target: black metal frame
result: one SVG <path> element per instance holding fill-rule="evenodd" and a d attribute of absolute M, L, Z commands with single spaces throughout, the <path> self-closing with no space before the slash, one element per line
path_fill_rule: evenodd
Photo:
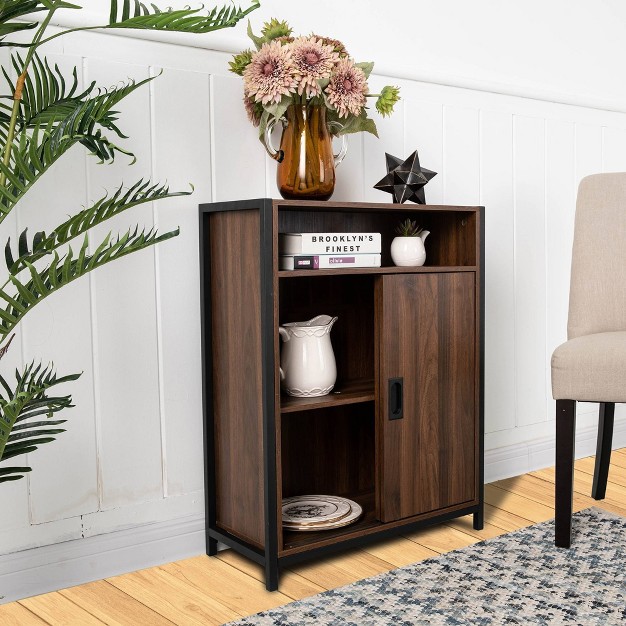
<path fill-rule="evenodd" d="M 378 540 L 432 526 L 457 517 L 473 514 L 473 527 L 482 530 L 484 521 L 484 376 L 485 284 L 484 207 L 479 207 L 480 223 L 480 278 L 479 301 L 480 318 L 479 371 L 479 433 L 478 504 L 437 515 L 427 519 L 404 523 L 390 528 L 383 527 L 371 533 L 281 557 L 278 554 L 278 519 L 274 374 L 276 366 L 274 358 L 273 281 L 273 199 L 259 199 L 202 204 L 199 208 L 200 287 L 201 319 L 202 371 L 206 531 L 206 551 L 209 556 L 216 555 L 219 541 L 265 568 L 266 589 L 273 591 L 278 589 L 280 569 L 305 560 L 365 545 Z M 265 547 L 263 551 L 216 526 L 216 496 L 212 370 L 210 237 L 209 214 L 214 212 L 247 210 L 260 210 L 260 290 L 261 296 L 262 390 L 264 465 Z"/>
<path fill-rule="evenodd" d="M 478 482 L 479 506 L 478 510 L 473 517 L 473 529 L 482 530 L 484 526 L 484 423 L 484 374 L 485 368 L 484 364 L 485 342 L 485 206 L 479 206 L 480 228 L 480 278 L 479 301 L 479 361 L 478 365 L 479 369 L 479 459 Z"/>

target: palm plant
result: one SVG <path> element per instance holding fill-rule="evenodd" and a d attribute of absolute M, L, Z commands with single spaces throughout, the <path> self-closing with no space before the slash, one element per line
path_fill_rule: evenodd
<path fill-rule="evenodd" d="M 133 81 L 108 89 L 98 88 L 94 81 L 83 90 L 79 90 L 76 67 L 71 77 L 64 76 L 57 66 L 52 67 L 39 51 L 44 44 L 58 37 L 78 30 L 126 28 L 205 33 L 233 26 L 259 6 L 259 0 L 253 0 L 245 10 L 231 5 L 206 12 L 189 8 L 161 10 L 152 4 L 148 6 L 136 0 L 111 0 L 109 22 L 98 26 L 74 28 L 47 35 L 47 28 L 56 11 L 63 9 L 80 10 L 82 6 L 62 0 L 0 0 L 0 45 L 14 48 L 10 66 L 1 68 L 9 93 L 0 97 L 0 225 L 43 174 L 75 144 L 81 144 L 102 163 L 111 163 L 119 152 L 134 161 L 133 155 L 116 143 L 125 137 L 117 124 L 117 104 L 148 81 Z M 15 328 L 36 304 L 75 280 L 103 265 L 178 235 L 179 230 L 163 233 L 137 226 L 123 233 L 109 234 L 97 243 L 90 242 L 89 231 L 95 226 L 138 205 L 192 192 L 171 192 L 168 186 L 140 179 L 128 189 L 121 186 L 88 207 L 75 213 L 51 232 L 37 232 L 31 239 L 26 230 L 20 234 L 16 247 L 8 238 L 5 246 L 6 278 L 0 286 L 0 358 L 6 352 Z M 59 427 L 67 420 L 50 418 L 72 406 L 71 395 L 53 396 L 51 390 L 57 385 L 77 379 L 79 374 L 57 376 L 53 366 L 30 364 L 16 371 L 13 385 L 0 375 L 0 462 L 36 450 L 38 446 L 54 440 L 64 429 Z M 19 480 L 31 467 L 0 467 L 0 482 Z M 26 44 L 21 33 L 14 42 L 8 39 L 23 31 L 30 31 L 32 36 Z"/>

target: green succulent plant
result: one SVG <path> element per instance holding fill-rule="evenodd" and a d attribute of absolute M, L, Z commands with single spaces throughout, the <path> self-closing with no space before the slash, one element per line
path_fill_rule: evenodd
<path fill-rule="evenodd" d="M 264 23 L 261 33 L 267 42 L 280 37 L 289 37 L 292 33 L 292 29 L 286 21 L 280 21 L 274 17 L 268 22 Z"/>
<path fill-rule="evenodd" d="M 377 110 L 383 117 L 390 116 L 393 112 L 394 106 L 400 99 L 399 93 L 400 89 L 397 87 L 391 86 L 385 86 L 378 97 L 375 104 Z"/>
<path fill-rule="evenodd" d="M 162 10 L 153 4 L 146 5 L 136 0 L 111 0 L 108 22 L 99 26 L 72 28 L 46 36 L 47 27 L 59 9 L 81 10 L 82 6 L 62 0 L 0 0 L 0 45 L 14 48 L 10 64 L 2 69 L 6 92 L 0 92 L 0 225 L 42 176 L 73 146 L 81 144 L 102 163 L 111 163 L 119 153 L 135 160 L 131 153 L 117 144 L 126 137 L 118 127 L 116 105 L 151 79 L 139 82 L 132 81 L 107 89 L 91 84 L 82 91 L 78 88 L 77 70 L 66 76 L 39 53 L 43 44 L 71 32 L 95 29 L 140 29 L 197 33 L 206 33 L 233 26 L 260 5 L 258 0 L 253 0 L 245 10 L 232 5 L 207 11 L 191 8 Z M 0 287 L 0 357 L 6 353 L 16 327 L 38 303 L 77 279 L 101 266 L 176 236 L 179 230 L 162 233 L 136 226 L 120 234 L 109 233 L 100 242 L 89 241 L 89 230 L 134 206 L 192 192 L 170 191 L 167 186 L 141 179 L 128 188 L 121 186 L 84 209 L 74 213 L 50 232 L 37 232 L 31 239 L 25 229 L 15 246 L 7 239 L 4 253 L 9 276 Z M 58 427 L 67 420 L 50 419 L 73 405 L 71 396 L 55 396 L 50 393 L 55 385 L 77 379 L 81 374 L 57 376 L 52 365 L 44 366 L 32 363 L 15 373 L 15 383 L 11 385 L 0 375 L 0 462 L 35 450 L 40 445 L 53 441 L 64 429 Z M 0 463 L 0 482 L 19 480 L 32 468 L 24 466 L 8 467 Z M 24 43 L 23 30 L 32 32 L 31 40 Z M 17 41 L 8 40 L 18 33 Z"/>
<path fill-rule="evenodd" d="M 424 229 L 420 226 L 414 221 L 408 218 L 406 220 L 399 223 L 395 230 L 396 235 L 404 237 L 412 237 L 419 236 Z"/>

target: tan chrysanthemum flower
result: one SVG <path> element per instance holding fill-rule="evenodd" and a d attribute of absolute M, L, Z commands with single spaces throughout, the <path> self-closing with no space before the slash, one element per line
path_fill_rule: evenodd
<path fill-rule="evenodd" d="M 339 61 L 339 56 L 330 45 L 325 45 L 319 40 L 314 37 L 299 37 L 290 44 L 292 58 L 298 74 L 298 84 L 297 91 L 300 96 L 304 93 L 306 97 L 318 96 L 322 92 L 317 82 L 319 79 L 329 78 L 335 65 Z"/>
<path fill-rule="evenodd" d="M 346 58 L 340 60 L 336 67 L 328 85 L 325 90 L 326 97 L 329 103 L 337 112 L 340 118 L 344 118 L 351 114 L 357 117 L 361 113 L 365 104 L 366 100 L 365 96 L 368 91 L 368 87 L 365 74 L 360 68 L 356 66 L 352 60 Z"/>
<path fill-rule="evenodd" d="M 263 109 L 261 103 L 255 102 L 254 98 L 245 93 L 244 94 L 243 98 L 245 110 L 247 114 L 249 120 L 255 127 L 259 127 Z"/>
<path fill-rule="evenodd" d="M 243 75 L 245 92 L 254 97 L 255 101 L 266 105 L 270 103 L 278 103 L 284 95 L 294 92 L 298 84 L 295 67 L 288 46 L 283 46 L 279 43 L 272 41 L 263 45 L 253 56 Z"/>
<path fill-rule="evenodd" d="M 339 40 L 320 35 L 312 34 L 311 37 L 321 41 L 323 45 L 330 45 L 336 53 L 338 53 L 340 57 L 344 57 L 349 56 L 344 44 Z"/>

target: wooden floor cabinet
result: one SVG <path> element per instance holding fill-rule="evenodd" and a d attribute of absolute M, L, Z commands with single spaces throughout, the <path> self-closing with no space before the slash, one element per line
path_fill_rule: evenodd
<path fill-rule="evenodd" d="M 299 561 L 472 513 L 476 529 L 483 525 L 483 454 L 484 226 L 483 207 L 376 204 L 258 199 L 200 205 L 200 232 L 207 553 L 214 556 L 219 540 L 265 567 L 267 589 L 277 590 L 280 569 Z M 306 320 L 321 313 L 339 317 L 330 335 L 337 362 L 337 383 L 331 395 L 315 398 L 294 398 L 281 394 L 279 376 L 280 350 L 278 328 L 281 323 Z M 278 270 L 278 232 L 381 232 L 383 267 L 284 271 Z M 300 494 L 331 494 L 349 497 L 363 506 L 363 517 L 352 525 L 333 530 L 299 533 L 281 528 L 281 499 Z M 389 252 L 396 225 L 409 216 L 431 232 L 426 242 L 427 258 L 424 267 L 394 267 Z"/>

